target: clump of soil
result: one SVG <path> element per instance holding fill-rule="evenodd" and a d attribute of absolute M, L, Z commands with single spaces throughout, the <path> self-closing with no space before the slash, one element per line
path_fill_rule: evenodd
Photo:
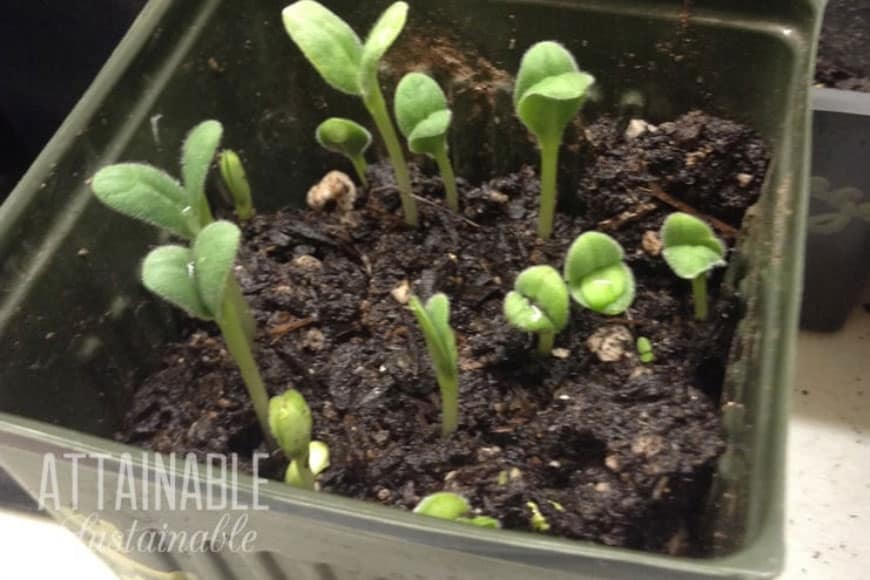
<path fill-rule="evenodd" d="M 266 383 L 275 395 L 291 386 L 302 391 L 314 413 L 314 436 L 330 445 L 333 465 L 320 477 L 321 490 L 411 510 L 425 494 L 448 489 L 465 495 L 480 512 L 498 518 L 505 528 L 530 529 L 529 502 L 535 502 L 550 524 L 547 534 L 675 554 L 697 554 L 704 548 L 697 532 L 698 516 L 722 444 L 717 406 L 729 347 L 741 307 L 718 273 L 710 281 L 712 310 L 709 322 L 694 322 L 688 283 L 673 276 L 662 259 L 656 233 L 675 200 L 717 218 L 724 234 L 739 226 L 744 210 L 757 199 L 768 160 L 764 144 L 747 128 L 696 112 L 627 137 L 615 121 L 605 118 L 587 127 L 578 190 L 560 200 L 560 208 L 581 211 L 557 215 L 553 239 L 542 244 L 535 236 L 539 183 L 531 167 L 474 187 L 461 181 L 462 215 L 446 210 L 440 180 L 414 172 L 414 190 L 420 198 L 420 228 L 404 228 L 390 170 L 380 165 L 370 171 L 371 188 L 360 192 L 353 212 L 288 210 L 256 217 L 246 228 L 237 274 L 260 325 L 257 357 Z M 133 399 L 120 439 L 162 452 L 249 453 L 263 443 L 242 382 L 213 325 L 190 321 L 180 341 L 167 345 L 155 372 L 131 388 Z M 529 265 L 547 263 L 560 268 L 568 245 L 581 231 L 605 229 L 622 243 L 637 279 L 637 299 L 624 317 L 608 318 L 574 306 L 569 326 L 557 338 L 553 357 L 543 360 L 535 354 L 534 339 L 508 327 L 502 316 L 502 301 L 518 273 Z M 439 290 L 450 295 L 461 364 L 459 431 L 445 439 L 440 437 L 438 390 L 421 334 L 405 304 L 409 292 L 426 297 Z M 656 355 L 654 364 L 640 364 L 633 346 L 637 336 L 649 336 Z"/>

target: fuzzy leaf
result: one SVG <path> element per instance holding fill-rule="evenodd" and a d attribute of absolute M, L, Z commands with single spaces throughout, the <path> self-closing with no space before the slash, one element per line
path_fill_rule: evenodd
<path fill-rule="evenodd" d="M 352 120 L 334 117 L 324 121 L 317 127 L 315 135 L 317 142 L 325 149 L 351 157 L 362 155 L 370 147 L 372 140 L 372 134 L 362 126 Z"/>
<path fill-rule="evenodd" d="M 439 372 L 453 376 L 457 374 L 457 365 L 458 357 L 454 333 L 449 323 L 449 301 L 446 295 L 440 293 L 431 297 L 424 306 L 416 296 L 412 296 L 409 302 L 409 306 L 414 314 L 423 332 L 425 341 L 434 363 Z"/>
<path fill-rule="evenodd" d="M 608 315 L 615 315 L 624 312 L 633 302 L 635 295 L 635 283 L 632 271 L 623 261 L 624 253 L 619 243 L 608 235 L 598 232 L 587 232 L 578 237 L 572 244 L 567 253 L 564 273 L 572 298 L 583 306 L 591 310 Z"/>
<path fill-rule="evenodd" d="M 678 212 L 668 216 L 662 228 L 661 237 L 664 245 L 663 256 L 669 266 L 677 276 L 686 279 L 693 279 L 715 267 L 727 265 L 724 259 L 725 247 L 722 241 L 715 236 L 712 229 L 703 221 L 686 213 Z"/>
<path fill-rule="evenodd" d="M 239 228 L 230 222 L 224 221 L 216 221 L 203 228 L 194 241 L 193 250 L 195 261 L 196 283 L 202 302 L 211 313 L 213 318 L 218 318 L 222 310 L 225 290 L 234 265 L 240 242 L 241 234 Z"/>
<path fill-rule="evenodd" d="M 296 390 L 290 389 L 279 395 L 271 398 L 269 402 L 269 428 L 278 445 L 287 456 L 295 459 L 308 453 L 311 435 L 312 419 L 310 410 L 303 396 Z"/>
<path fill-rule="evenodd" d="M 194 218 L 186 193 L 180 184 L 166 173 L 148 165 L 136 163 L 122 163 L 106 167 L 97 172 L 91 183 L 91 187 L 97 198 L 106 205 L 118 212 L 133 218 L 162 228 L 178 236 L 190 239 L 194 236 L 193 224 Z"/>
<path fill-rule="evenodd" d="M 454 521 L 468 513 L 470 510 L 470 506 L 465 498 L 457 494 L 446 492 L 436 492 L 423 498 L 414 509 L 414 513 L 420 514 L 447 520 Z"/>
<path fill-rule="evenodd" d="M 524 331 L 537 333 L 542 331 L 559 332 L 567 325 L 569 310 L 569 301 L 568 292 L 564 282 L 558 272 L 550 266 L 542 265 L 528 268 L 517 277 L 514 288 L 506 297 L 504 304 L 504 314 L 508 321 L 514 326 Z"/>
<path fill-rule="evenodd" d="M 185 140 L 182 150 L 182 172 L 184 184 L 188 194 L 189 203 L 195 208 L 205 195 L 205 183 L 211 165 L 215 157 L 223 132 L 223 126 L 217 121 L 209 120 L 201 123 L 192 129 Z"/>
<path fill-rule="evenodd" d="M 363 47 L 360 62 L 359 85 L 362 89 L 363 94 L 369 94 L 373 88 L 373 83 L 377 83 L 378 68 L 380 61 L 399 35 L 404 27 L 407 18 L 408 6 L 407 2 L 395 2 L 382 14 L 370 31 Z"/>
<path fill-rule="evenodd" d="M 172 245 L 167 245 L 152 250 L 146 257 L 142 266 L 142 280 L 145 287 L 152 292 L 174 305 L 184 310 L 192 316 L 206 320 L 210 320 L 214 317 L 202 301 L 198 293 L 193 252 L 188 248 Z"/>
<path fill-rule="evenodd" d="M 528 129 L 543 141 L 559 141 L 566 125 L 576 114 L 584 102 L 588 89 L 594 82 L 594 77 L 580 71 L 572 55 L 557 42 L 539 42 L 529 49 L 523 57 L 517 77 L 514 93 L 514 104 L 518 115 Z"/>
<path fill-rule="evenodd" d="M 426 154 L 433 157 L 446 146 L 446 136 L 452 117 L 445 95 L 434 79 L 422 73 L 408 73 L 400 82 L 397 88 L 395 98 L 395 113 L 400 130 L 408 140 L 409 148 L 412 152 Z"/>
<path fill-rule="evenodd" d="M 285 28 L 291 38 L 322 77 L 330 86 L 342 92 L 357 96 L 362 96 L 359 79 L 362 54 L 362 44 L 358 36 L 345 21 L 319 3 L 312 0 L 301 0 L 286 7 L 282 12 L 282 17 Z"/>

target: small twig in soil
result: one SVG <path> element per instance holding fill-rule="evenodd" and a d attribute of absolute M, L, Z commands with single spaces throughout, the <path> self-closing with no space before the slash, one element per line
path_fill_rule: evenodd
<path fill-rule="evenodd" d="M 598 223 L 598 229 L 606 231 L 616 231 L 626 224 L 634 220 L 642 217 L 659 207 L 654 203 L 640 203 L 640 204 L 613 217 Z"/>
<path fill-rule="evenodd" d="M 653 197 L 677 209 L 700 219 L 707 221 L 725 237 L 733 239 L 737 237 L 738 233 L 737 229 L 722 221 L 701 212 L 689 205 L 673 197 L 665 192 L 658 183 L 653 183 L 649 189 L 644 189 L 644 191 Z"/>
<path fill-rule="evenodd" d="M 294 320 L 274 326 L 268 329 L 268 333 L 272 337 L 271 344 L 275 344 L 279 340 L 285 335 L 290 332 L 306 327 L 314 322 L 314 318 L 305 318 L 303 319 L 298 319 Z"/>

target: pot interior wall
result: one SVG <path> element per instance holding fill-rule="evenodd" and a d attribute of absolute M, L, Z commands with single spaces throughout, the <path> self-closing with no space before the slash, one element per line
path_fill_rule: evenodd
<path fill-rule="evenodd" d="M 343 161 L 321 151 L 312 139 L 315 126 L 328 115 L 348 116 L 368 121 L 359 102 L 328 88 L 289 41 L 279 20 L 283 1 L 194 0 L 182 2 L 152 2 L 147 10 L 165 12 L 152 36 L 144 40 L 120 79 L 100 88 L 106 95 L 87 117 L 72 120 L 84 125 L 57 150 L 56 166 L 47 174 L 27 176 L 5 209 L 4 233 L 0 235 L 0 349 L 0 410 L 103 436 L 111 436 L 123 415 L 127 399 L 120 386 L 152 364 L 153 347 L 172 334 L 176 314 L 147 296 L 136 280 L 140 260 L 158 237 L 155 231 L 109 212 L 92 199 L 86 181 L 101 166 L 119 160 L 146 160 L 177 174 L 180 142 L 195 122 L 214 117 L 225 123 L 224 145 L 240 150 L 247 163 L 258 208 L 266 210 L 300 202 L 311 183 Z M 684 12 L 682 2 L 570 2 L 430 0 L 412 2 L 409 27 L 381 71 L 386 85 L 410 68 L 431 69 L 457 101 L 457 116 L 451 139 L 459 173 L 474 182 L 535 160 L 534 151 L 510 111 L 510 77 L 526 48 L 537 40 L 554 39 L 564 43 L 599 81 L 600 92 L 583 114 L 588 118 L 604 112 L 640 115 L 656 123 L 697 107 L 748 123 L 764 134 L 779 155 L 786 137 L 800 66 L 799 51 L 807 41 L 786 24 L 758 19 L 740 29 L 710 13 Z M 327 1 L 327 5 L 365 31 L 388 2 Z M 792 195 L 775 173 L 759 207 L 761 220 L 769 221 L 774 208 Z M 440 57 L 420 48 L 433 45 L 445 51 Z M 755 413 L 753 395 L 747 397 L 748 415 Z M 772 234 L 766 230 L 758 239 L 767 242 Z"/>

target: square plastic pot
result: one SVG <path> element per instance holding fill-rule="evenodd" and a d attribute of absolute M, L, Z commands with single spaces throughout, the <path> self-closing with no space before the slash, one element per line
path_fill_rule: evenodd
<path fill-rule="evenodd" d="M 729 274 L 745 298 L 745 313 L 731 352 L 722 405 L 727 443 L 703 517 L 709 556 L 699 559 L 675 558 L 515 532 L 475 529 L 329 495 L 304 493 L 274 482 L 259 486 L 259 500 L 269 511 L 252 511 L 246 528 L 257 532 L 256 552 L 128 552 L 103 544 L 100 553 L 121 572 L 185 571 L 199 578 L 625 578 L 761 578 L 775 576 L 782 564 L 784 440 L 797 319 L 805 220 L 809 125 L 808 88 L 822 3 L 811 0 L 743 1 L 642 1 L 422 0 L 413 2 L 407 38 L 436 33 L 477 51 L 497 67 L 514 72 L 524 49 L 539 39 L 561 40 L 602 83 L 601 101 L 588 112 L 617 111 L 621 96 L 634 89 L 644 96 L 643 116 L 656 123 L 697 107 L 750 124 L 770 142 L 773 158 L 761 199 L 747 217 L 742 242 Z M 206 117 L 224 122 L 227 142 L 244 149 L 261 211 L 300 201 L 281 197 L 283 191 L 301 193 L 336 162 L 313 145 L 313 130 L 324 114 L 359 115 L 359 104 L 327 88 L 287 38 L 279 20 L 283 2 L 230 0 L 152 0 L 69 118 L 0 210 L 0 464 L 34 496 L 39 495 L 45 454 L 83 451 L 105 455 L 79 461 L 78 504 L 55 511 L 74 531 L 98 506 L 100 489 L 113 489 L 122 454 L 132 453 L 134 477 L 154 479 L 137 449 L 111 441 L 129 402 L 121 386 L 150 367 L 155 347 L 173 336 L 172 313 L 145 293 L 136 279 L 140 259 L 156 238 L 155 231 L 109 212 L 92 198 L 86 181 L 99 167 L 120 160 L 147 160 L 161 167 L 176 168 L 179 144 L 190 127 Z M 509 81 L 489 86 L 496 123 L 480 122 L 453 137 L 461 174 L 472 179 L 517 168 L 528 153 L 499 128 L 511 119 Z M 99 511 L 106 529 L 128 530 L 131 524 L 192 532 L 214 527 L 222 514 L 208 511 L 139 510 Z M 365 30 L 388 2 L 328 1 L 328 5 Z M 253 492 L 254 481 L 242 476 L 235 489 L 243 501 Z M 465 78 L 454 78 L 447 91 L 461 102 Z M 58 462 L 59 480 L 68 486 L 72 464 Z M 390 83 L 398 67 L 392 60 L 381 78 Z M 104 482 L 95 476 L 102 462 Z M 394 50 L 394 59 L 410 52 Z"/>

